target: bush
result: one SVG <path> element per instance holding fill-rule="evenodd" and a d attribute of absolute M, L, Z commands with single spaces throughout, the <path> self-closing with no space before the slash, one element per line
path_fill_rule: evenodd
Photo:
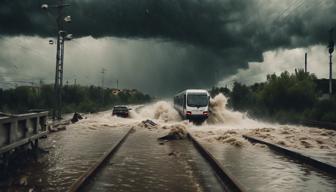
<path fill-rule="evenodd" d="M 286 71 L 282 73 L 278 76 L 274 74 L 267 75 L 267 81 L 264 83 L 258 83 L 251 86 L 243 85 L 239 83 L 234 83 L 234 85 L 228 101 L 228 106 L 235 110 L 243 111 L 247 111 L 250 116 L 265 119 L 269 119 L 273 121 L 286 122 L 296 122 L 307 119 L 308 120 L 331 121 L 336 122 L 336 96 L 332 99 L 319 101 L 319 89 L 316 84 L 317 80 L 314 74 L 307 73 L 302 70 L 295 70 L 295 73 L 291 74 Z"/>

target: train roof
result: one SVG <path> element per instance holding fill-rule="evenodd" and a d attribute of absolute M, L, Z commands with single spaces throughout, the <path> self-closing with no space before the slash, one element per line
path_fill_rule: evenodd
<path fill-rule="evenodd" d="M 191 93 L 204 93 L 209 94 L 209 92 L 207 90 L 203 89 L 187 89 L 177 94 L 178 95 L 184 93 L 188 93 L 186 94 Z"/>

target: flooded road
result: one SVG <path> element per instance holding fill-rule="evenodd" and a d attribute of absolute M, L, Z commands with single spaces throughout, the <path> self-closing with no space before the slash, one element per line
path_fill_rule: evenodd
<path fill-rule="evenodd" d="M 104 152 L 109 149 L 128 128 L 134 128 L 135 131 L 120 148 L 116 155 L 96 177 L 95 182 L 87 186 L 86 191 L 221 191 L 216 178 L 188 140 L 170 141 L 160 145 L 156 139 L 174 130 L 184 130 L 190 132 L 210 150 L 213 154 L 244 186 L 249 191 L 336 191 L 336 181 L 334 177 L 306 165 L 301 164 L 269 150 L 265 145 L 253 145 L 241 137 L 245 134 L 251 134 L 278 144 L 298 150 L 334 164 L 336 144 L 336 131 L 325 130 L 298 126 L 283 126 L 261 122 L 250 119 L 244 114 L 226 109 L 224 97 L 217 97 L 212 102 L 212 114 L 208 121 L 202 125 L 196 126 L 189 122 L 183 121 L 173 107 L 171 103 L 163 101 L 140 107 L 136 107 L 131 111 L 130 118 L 124 118 L 112 117 L 110 111 L 89 115 L 78 123 L 69 125 L 66 131 L 57 132 L 49 135 L 47 139 L 41 140 L 41 147 L 49 150 L 49 154 L 42 156 L 38 161 L 19 171 L 17 175 L 7 180 L 9 187 L 4 191 L 27 191 L 32 188 L 38 191 L 66 191 L 75 180 L 101 157 Z M 16 184 L 23 178 L 27 178 L 27 184 L 23 186 Z M 143 122 L 148 119 L 154 121 L 155 125 L 147 124 Z"/>

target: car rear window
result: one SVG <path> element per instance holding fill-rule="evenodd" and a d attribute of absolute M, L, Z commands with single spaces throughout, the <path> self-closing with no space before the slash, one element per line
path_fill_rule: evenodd
<path fill-rule="evenodd" d="M 127 110 L 128 110 L 127 107 L 114 107 L 113 111 L 114 110 L 124 110 L 122 111 Z"/>

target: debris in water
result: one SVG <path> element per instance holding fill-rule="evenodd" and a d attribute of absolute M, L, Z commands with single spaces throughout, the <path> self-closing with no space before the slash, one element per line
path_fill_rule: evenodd
<path fill-rule="evenodd" d="M 159 138 L 159 140 L 174 140 L 185 139 L 187 137 L 187 133 L 186 128 L 185 126 L 181 124 L 176 124 L 178 125 L 172 125 L 169 133 L 165 136 Z"/>
<path fill-rule="evenodd" d="M 152 126 L 156 126 L 157 124 L 151 120 L 147 119 L 147 120 L 141 122 L 144 123 L 145 125 L 149 125 L 148 124 Z"/>
<path fill-rule="evenodd" d="M 72 119 L 71 120 L 72 123 L 75 123 L 84 118 L 79 114 L 80 113 L 75 112 Z"/>
<path fill-rule="evenodd" d="M 142 127 L 150 129 L 152 129 L 156 128 L 154 129 L 158 128 L 157 124 L 151 120 L 147 119 L 148 120 L 143 121 L 139 124 L 137 125 L 140 127 Z"/>

